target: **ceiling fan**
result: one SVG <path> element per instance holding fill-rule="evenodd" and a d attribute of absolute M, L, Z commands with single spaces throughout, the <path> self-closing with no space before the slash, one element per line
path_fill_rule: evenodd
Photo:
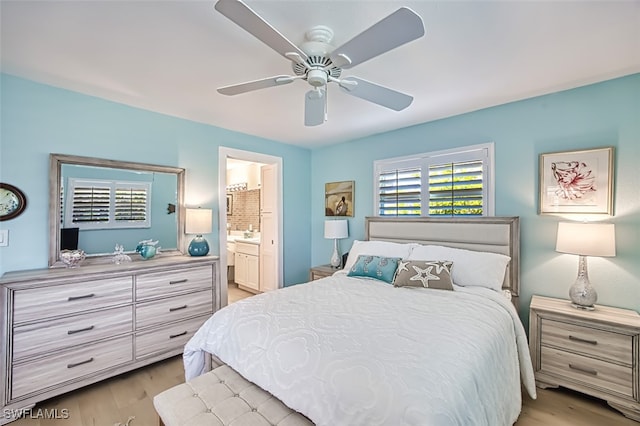
<path fill-rule="evenodd" d="M 397 10 L 339 47 L 335 48 L 330 44 L 333 37 L 331 28 L 324 26 L 315 26 L 305 33 L 305 41 L 298 47 L 291 42 L 244 3 L 239 0 L 219 0 L 215 6 L 216 10 L 254 36 L 281 55 L 292 62 L 294 75 L 280 75 L 223 87 L 217 89 L 219 93 L 230 96 L 257 90 L 291 83 L 295 80 L 303 79 L 313 87 L 305 94 L 305 126 L 315 126 L 324 123 L 327 117 L 327 83 L 336 83 L 343 92 L 391 109 L 397 111 L 407 108 L 413 100 L 411 96 L 353 76 L 341 78 L 342 70 L 351 68 L 370 59 L 423 36 L 424 28 L 421 17 L 408 8 L 402 7 Z"/>

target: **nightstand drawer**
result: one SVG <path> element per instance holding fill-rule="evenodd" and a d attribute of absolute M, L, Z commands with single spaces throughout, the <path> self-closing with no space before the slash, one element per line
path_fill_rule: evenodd
<path fill-rule="evenodd" d="M 631 368 L 567 352 L 546 347 L 541 347 L 541 372 L 565 378 L 571 381 L 578 382 L 592 388 L 603 388 L 610 392 L 612 391 L 629 397 L 633 397 L 633 387 L 632 382 L 633 372 Z"/>
<path fill-rule="evenodd" d="M 617 333 L 593 328 L 546 319 L 541 319 L 541 344 L 560 348 L 585 354 L 600 359 L 613 361 L 631 366 L 633 353 L 632 348 L 632 336 Z"/>

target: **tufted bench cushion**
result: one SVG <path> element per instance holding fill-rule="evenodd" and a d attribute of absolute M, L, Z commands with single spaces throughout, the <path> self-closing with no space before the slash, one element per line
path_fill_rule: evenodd
<path fill-rule="evenodd" d="M 186 383 L 178 385 L 163 392 L 154 397 L 153 402 L 162 424 L 169 426 L 270 426 L 308 426 L 313 424 L 310 420 L 285 405 L 272 395 L 250 382 L 226 365 L 222 365 Z"/>

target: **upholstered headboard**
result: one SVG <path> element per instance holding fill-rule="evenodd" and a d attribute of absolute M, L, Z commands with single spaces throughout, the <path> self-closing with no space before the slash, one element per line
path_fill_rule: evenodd
<path fill-rule="evenodd" d="M 519 217 L 489 217 L 467 218 L 407 218 L 385 217 L 366 217 L 365 222 L 365 235 L 367 240 L 379 240 L 406 243 L 432 244 L 472 250 L 498 253 L 510 256 L 511 260 L 507 268 L 502 288 L 510 290 L 515 299 L 513 304 L 517 307 L 517 297 L 519 293 L 520 252 Z"/>

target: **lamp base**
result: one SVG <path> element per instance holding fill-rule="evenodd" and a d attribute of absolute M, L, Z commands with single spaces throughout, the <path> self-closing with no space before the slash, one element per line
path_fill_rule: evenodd
<path fill-rule="evenodd" d="M 579 264 L 578 275 L 574 283 L 569 290 L 570 299 L 573 307 L 585 310 L 595 310 L 594 304 L 597 302 L 597 293 L 595 289 L 591 284 L 588 277 L 586 256 L 579 255 Z"/>
<path fill-rule="evenodd" d="M 338 247 L 338 240 L 334 238 L 334 248 L 330 263 L 333 268 L 340 268 L 341 264 L 341 258 L 339 254 Z"/>
<path fill-rule="evenodd" d="M 200 235 L 197 235 L 191 242 L 188 247 L 188 253 L 192 256 L 204 256 L 208 254 L 210 248 L 207 240 Z"/>

